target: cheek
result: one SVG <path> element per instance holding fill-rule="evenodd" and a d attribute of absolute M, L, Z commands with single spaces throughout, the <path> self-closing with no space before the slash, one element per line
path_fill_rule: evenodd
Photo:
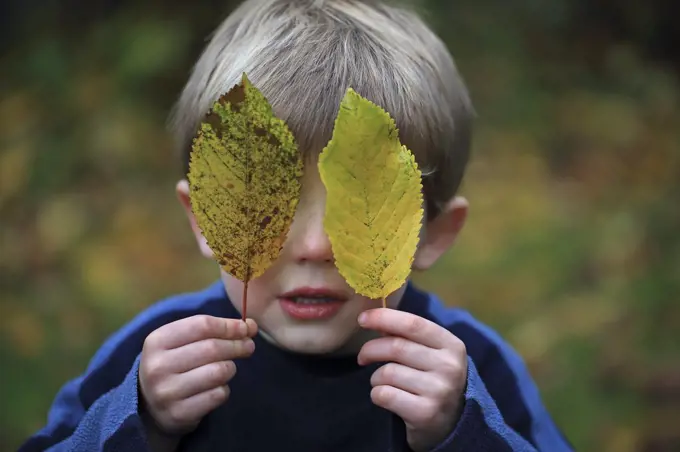
<path fill-rule="evenodd" d="M 388 307 L 393 309 L 397 309 L 400 302 L 404 294 L 407 286 L 405 282 L 401 287 L 391 294 L 388 297 L 386 301 Z M 382 304 L 379 305 L 382 307 Z"/>
<path fill-rule="evenodd" d="M 242 293 L 244 285 L 243 282 L 223 271 L 221 271 L 221 278 L 224 284 L 228 297 L 234 306 L 240 311 L 242 311 Z"/>
<path fill-rule="evenodd" d="M 360 297 L 355 295 L 357 301 L 356 302 L 355 306 L 357 306 L 359 312 L 372 309 L 382 308 L 382 301 L 370 299 L 362 296 Z M 397 309 L 403 296 L 406 289 L 406 284 L 403 285 L 387 297 L 387 307 L 393 309 Z"/>
<path fill-rule="evenodd" d="M 265 275 L 249 282 L 248 286 L 247 299 L 248 317 L 257 317 L 260 312 L 264 309 L 268 295 L 266 280 Z M 243 312 L 243 295 L 244 283 L 231 275 L 221 270 L 221 278 L 224 284 L 227 295 L 234 306 L 239 312 Z"/>

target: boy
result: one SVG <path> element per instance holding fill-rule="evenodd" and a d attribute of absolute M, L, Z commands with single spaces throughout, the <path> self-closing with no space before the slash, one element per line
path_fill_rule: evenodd
<path fill-rule="evenodd" d="M 203 116 L 216 98 L 237 83 L 244 71 L 292 130 L 306 158 L 300 201 L 281 256 L 266 273 L 249 284 L 249 320 L 241 322 L 242 282 L 223 272 L 219 281 L 202 291 L 175 296 L 150 307 L 109 339 L 98 352 L 83 375 L 62 387 L 50 412 L 47 426 L 26 442 L 21 451 L 321 451 L 566 451 L 571 449 L 543 407 L 536 388 L 519 357 L 495 333 L 461 310 L 445 308 L 437 298 L 407 284 L 388 297 L 389 309 L 352 291 L 335 268 L 330 244 L 323 227 L 325 193 L 314 160 L 330 138 L 341 98 L 349 86 L 387 110 L 396 120 L 402 142 L 414 152 L 423 171 L 426 218 L 413 268 L 426 270 L 451 246 L 467 218 L 468 203 L 456 194 L 468 159 L 472 111 L 468 94 L 444 45 L 413 13 L 376 2 L 349 0 L 247 0 L 219 27 L 199 61 L 176 106 L 173 122 L 187 171 L 190 143 Z M 213 257 L 190 209 L 188 182 L 181 180 L 176 189 L 204 257 Z"/>

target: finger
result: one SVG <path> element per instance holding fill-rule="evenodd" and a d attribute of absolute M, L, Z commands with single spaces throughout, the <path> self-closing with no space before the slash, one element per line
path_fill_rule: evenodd
<path fill-rule="evenodd" d="M 247 337 L 253 338 L 253 337 L 257 335 L 258 329 L 258 327 L 256 323 L 253 319 L 248 318 L 247 320 L 246 318 L 247 333 Z"/>
<path fill-rule="evenodd" d="M 379 331 L 386 334 L 403 337 L 432 348 L 441 349 L 446 348 L 460 341 L 450 332 L 441 326 L 420 316 L 410 313 L 393 309 L 378 308 L 365 311 L 360 315 L 359 320 L 360 325 L 365 328 Z"/>
<path fill-rule="evenodd" d="M 211 363 L 184 373 L 172 376 L 158 388 L 158 397 L 161 402 L 169 402 L 188 398 L 192 396 L 226 384 L 233 378 L 236 373 L 236 364 L 232 361 L 222 361 Z"/>
<path fill-rule="evenodd" d="M 166 356 L 164 359 L 168 362 L 169 370 L 174 373 L 179 373 L 188 371 L 211 363 L 249 357 L 254 352 L 255 344 L 251 338 L 238 340 L 208 339 L 191 343 L 165 352 Z"/>
<path fill-rule="evenodd" d="M 230 391 L 228 386 L 224 385 L 192 396 L 176 403 L 167 411 L 171 419 L 176 420 L 178 424 L 186 421 L 190 422 L 197 423 L 207 414 L 212 411 L 228 399 Z"/>
<path fill-rule="evenodd" d="M 437 362 L 437 350 L 425 346 L 401 337 L 390 336 L 371 340 L 363 346 L 358 355 L 358 362 L 363 365 L 375 362 L 396 362 L 415 369 L 423 371 L 428 371 L 436 368 Z"/>
<path fill-rule="evenodd" d="M 205 339 L 213 338 L 218 339 L 240 339 L 245 338 L 250 331 L 248 323 L 238 319 L 229 319 L 206 315 L 196 315 L 191 317 L 185 318 L 168 324 L 151 333 L 159 336 L 155 338 L 162 349 L 168 350 Z"/>
<path fill-rule="evenodd" d="M 433 402 L 429 399 L 409 393 L 401 389 L 386 385 L 381 385 L 373 388 L 371 392 L 371 398 L 373 403 L 394 413 L 403 419 L 406 424 L 413 425 L 421 425 L 423 419 L 432 419 L 436 414 L 436 408 Z"/>
<path fill-rule="evenodd" d="M 415 395 L 431 397 L 438 397 L 446 394 L 449 388 L 446 382 L 435 374 L 414 369 L 404 365 L 396 363 L 389 363 L 382 366 L 372 374 L 370 382 L 373 387 L 385 385 L 394 387 L 408 392 Z"/>

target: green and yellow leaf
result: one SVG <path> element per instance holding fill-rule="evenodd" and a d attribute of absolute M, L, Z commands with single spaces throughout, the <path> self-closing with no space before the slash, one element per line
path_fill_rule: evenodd
<path fill-rule="evenodd" d="M 327 191 L 324 226 L 330 240 L 338 270 L 355 291 L 370 298 L 383 299 L 403 285 L 409 275 L 418 242 L 423 214 L 421 174 L 413 155 L 399 140 L 396 125 L 388 113 L 349 88 L 341 104 L 331 140 L 321 154 L 318 165 L 320 174 Z"/>
<path fill-rule="evenodd" d="M 191 205 L 198 224 L 217 260 L 224 270 L 245 283 L 244 296 L 249 281 L 261 275 L 278 258 L 294 215 L 299 198 L 303 163 L 293 135 L 283 121 L 275 116 L 266 98 L 244 75 L 241 82 L 217 100 L 201 125 L 192 147 L 189 175 Z M 243 313 L 245 319 L 245 297 Z"/>

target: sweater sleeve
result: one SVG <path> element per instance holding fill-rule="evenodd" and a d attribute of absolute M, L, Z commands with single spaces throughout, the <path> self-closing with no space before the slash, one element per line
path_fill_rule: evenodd
<path fill-rule="evenodd" d="M 573 448 L 556 425 L 542 402 L 539 391 L 520 355 L 492 329 L 473 318 L 464 311 L 450 330 L 466 343 L 468 351 L 468 365 L 467 388 L 464 396 L 465 404 L 462 415 L 453 432 L 431 452 L 448 452 L 474 450 L 483 451 L 515 451 L 572 452 Z"/>
<path fill-rule="evenodd" d="M 465 394 L 465 404 L 462 415 L 452 433 L 439 445 L 431 452 L 453 452 L 473 450 L 478 451 L 498 451 L 529 452 L 540 451 L 561 452 L 572 451 L 572 449 L 552 423 L 551 419 L 542 407 L 534 407 L 539 410 L 538 416 L 532 419 L 531 423 L 545 431 L 531 443 L 506 423 L 500 410 L 496 403 L 489 393 L 476 368 L 475 364 L 469 359 L 467 388 Z"/>
<path fill-rule="evenodd" d="M 522 436 L 505 421 L 496 403 L 489 393 L 473 361 L 469 359 L 467 387 L 464 397 L 465 405 L 460 418 L 455 428 L 444 441 L 435 447 L 431 452 L 465 452 L 469 451 L 484 452 L 574 452 L 572 448 L 552 422 L 549 416 L 541 407 L 537 406 L 543 414 L 529 421 L 544 431 L 532 442 Z M 393 416 L 392 429 L 391 452 L 413 452 L 406 442 L 405 426 L 399 417 Z"/>
<path fill-rule="evenodd" d="M 202 291 L 193 293 L 176 295 L 152 305 L 115 333 L 104 343 L 94 356 L 83 374 L 65 384 L 55 398 L 48 414 L 47 424 L 23 443 L 18 452 L 48 452 L 83 451 L 99 452 L 129 450 L 145 452 L 149 447 L 139 412 L 138 395 L 138 374 L 141 352 L 144 341 L 151 332 L 163 325 L 182 318 L 201 313 L 223 317 L 224 291 L 223 284 L 219 281 Z"/>
<path fill-rule="evenodd" d="M 435 295 L 411 289 L 411 297 L 415 300 L 406 308 L 445 327 L 465 344 L 468 356 L 468 369 L 463 411 L 455 427 L 443 441 L 429 452 L 491 451 L 573 452 L 573 448 L 557 426 L 543 404 L 538 388 L 521 356 L 494 330 L 476 319 L 467 310 L 446 307 Z M 392 451 L 412 452 L 406 443 L 403 422 L 392 422 Z"/>
<path fill-rule="evenodd" d="M 51 451 L 55 452 L 88 450 L 92 451 L 127 450 L 146 451 L 148 448 L 144 431 L 138 412 L 138 395 L 137 384 L 139 361 L 139 355 L 121 383 L 99 397 L 86 410 L 81 402 L 79 394 L 84 390 L 84 383 L 88 382 L 87 375 L 68 382 L 57 395 L 49 412 L 47 425 L 24 443 L 18 452 Z"/>

